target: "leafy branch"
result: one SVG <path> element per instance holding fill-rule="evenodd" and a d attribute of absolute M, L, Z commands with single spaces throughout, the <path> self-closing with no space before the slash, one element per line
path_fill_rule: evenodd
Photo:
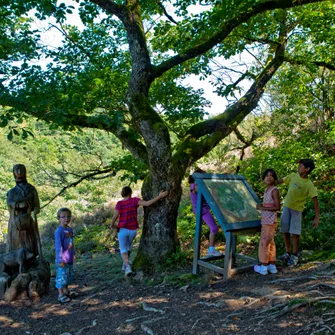
<path fill-rule="evenodd" d="M 335 65 L 328 63 L 324 61 L 309 61 L 294 59 L 289 57 L 285 57 L 284 60 L 290 64 L 295 65 L 314 65 L 320 67 L 324 67 L 330 70 L 335 71 Z"/>
<path fill-rule="evenodd" d="M 165 7 L 164 6 L 161 1 L 157 0 L 155 0 L 155 1 L 160 8 L 162 9 L 164 14 L 169 20 L 170 21 L 175 24 L 178 24 L 167 12 Z"/>
<path fill-rule="evenodd" d="M 265 86 L 275 73 L 276 71 L 282 64 L 285 47 L 285 43 L 278 47 L 273 58 L 262 71 L 258 76 L 254 83 L 249 89 L 244 96 L 231 106 L 223 113 L 211 119 L 192 126 L 186 134 L 184 142 L 181 146 L 179 153 L 184 152 L 188 152 L 190 157 L 190 161 L 195 161 L 207 153 L 213 148 L 225 137 L 230 134 L 243 119 L 247 115 L 255 108 L 261 96 Z M 195 141 L 203 137 L 204 138 L 195 143 Z M 211 135 L 207 137 L 204 135 L 210 135 Z"/>
<path fill-rule="evenodd" d="M 220 43 L 238 26 L 242 23 L 248 21 L 252 17 L 256 15 L 270 10 L 290 8 L 320 1 L 316 0 L 302 0 L 298 2 L 291 0 L 281 0 L 275 1 L 271 0 L 260 3 L 257 3 L 250 7 L 247 11 L 240 13 L 223 23 L 221 29 L 206 40 L 206 41 L 188 49 L 177 55 L 170 58 L 159 65 L 153 68 L 154 78 L 156 78 L 172 68 L 183 63 L 188 60 L 204 54 Z"/>

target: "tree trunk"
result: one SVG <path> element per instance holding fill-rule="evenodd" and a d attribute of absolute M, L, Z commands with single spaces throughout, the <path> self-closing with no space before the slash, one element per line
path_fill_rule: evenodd
<path fill-rule="evenodd" d="M 169 256 L 174 253 L 179 245 L 177 234 L 177 223 L 178 209 L 182 191 L 180 184 L 181 178 L 174 177 L 174 180 L 165 181 L 158 181 L 154 182 L 154 178 L 150 177 L 145 180 L 142 189 L 142 196 L 144 200 L 148 200 L 156 196 L 162 189 L 162 185 L 170 184 L 168 197 L 160 200 L 155 204 L 149 207 L 144 207 L 144 217 L 143 230 L 141 238 L 139 250 L 134 263 L 135 267 L 147 270 L 153 269 L 157 264 L 164 263 Z"/>

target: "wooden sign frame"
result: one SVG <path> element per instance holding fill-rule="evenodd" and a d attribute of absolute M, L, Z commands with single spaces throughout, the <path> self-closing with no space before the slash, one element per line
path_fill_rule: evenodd
<path fill-rule="evenodd" d="M 256 208 L 256 204 L 260 204 L 260 200 L 242 175 L 195 173 L 193 176 L 198 187 L 197 211 L 196 216 L 196 227 L 194 243 L 193 274 L 197 274 L 201 266 L 222 274 L 226 280 L 234 273 L 244 271 L 254 266 L 259 261 L 251 257 L 236 253 L 236 236 L 249 234 L 259 232 L 261 227 L 260 217 L 260 213 Z M 201 210 L 204 199 L 206 200 L 216 218 L 224 232 L 226 240 L 225 255 L 200 258 L 200 243 L 202 223 L 202 214 Z M 236 258 L 240 258 L 252 264 L 239 267 L 234 267 Z M 236 197 L 242 201 L 233 203 L 229 197 L 224 191 L 235 192 Z M 210 263 L 211 261 L 220 259 L 224 258 L 224 268 Z M 230 206 L 232 208 L 225 208 Z"/>

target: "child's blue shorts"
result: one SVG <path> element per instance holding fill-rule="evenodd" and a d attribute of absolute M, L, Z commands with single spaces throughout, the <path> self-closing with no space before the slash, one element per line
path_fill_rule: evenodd
<path fill-rule="evenodd" d="M 73 263 L 65 264 L 63 268 L 58 265 L 60 264 L 56 263 L 56 288 L 58 289 L 62 289 L 73 283 L 74 277 L 74 272 Z"/>

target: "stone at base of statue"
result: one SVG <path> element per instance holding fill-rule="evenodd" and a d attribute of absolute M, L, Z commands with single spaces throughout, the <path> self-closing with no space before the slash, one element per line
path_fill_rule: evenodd
<path fill-rule="evenodd" d="M 7 301 L 11 301 L 19 299 L 21 300 L 23 296 L 25 299 L 27 296 L 27 288 L 31 280 L 31 277 L 29 273 L 21 273 L 13 280 L 10 286 L 6 291 L 4 295 L 4 300 Z"/>
<path fill-rule="evenodd" d="M 36 269 L 33 268 L 29 270 L 29 274 L 30 274 L 32 279 L 30 283 L 29 284 L 28 290 L 28 294 L 30 298 L 38 298 L 42 295 L 48 290 L 50 281 L 50 266 L 48 262 L 44 260 L 42 264 L 41 262 Z"/>
<path fill-rule="evenodd" d="M 7 289 L 9 288 L 11 280 L 10 276 L 6 273 L 5 272 L 1 272 L 0 275 L 0 299 L 3 299 L 4 294 Z"/>
<path fill-rule="evenodd" d="M 16 278 L 14 278 L 10 286 L 4 294 L 3 299 L 7 301 L 11 301 L 24 299 L 28 297 L 31 298 L 38 298 L 42 295 L 48 290 L 50 281 L 50 267 L 49 262 L 43 260 L 43 262 L 38 263 L 38 262 L 29 267 L 28 272 L 19 274 Z"/>

